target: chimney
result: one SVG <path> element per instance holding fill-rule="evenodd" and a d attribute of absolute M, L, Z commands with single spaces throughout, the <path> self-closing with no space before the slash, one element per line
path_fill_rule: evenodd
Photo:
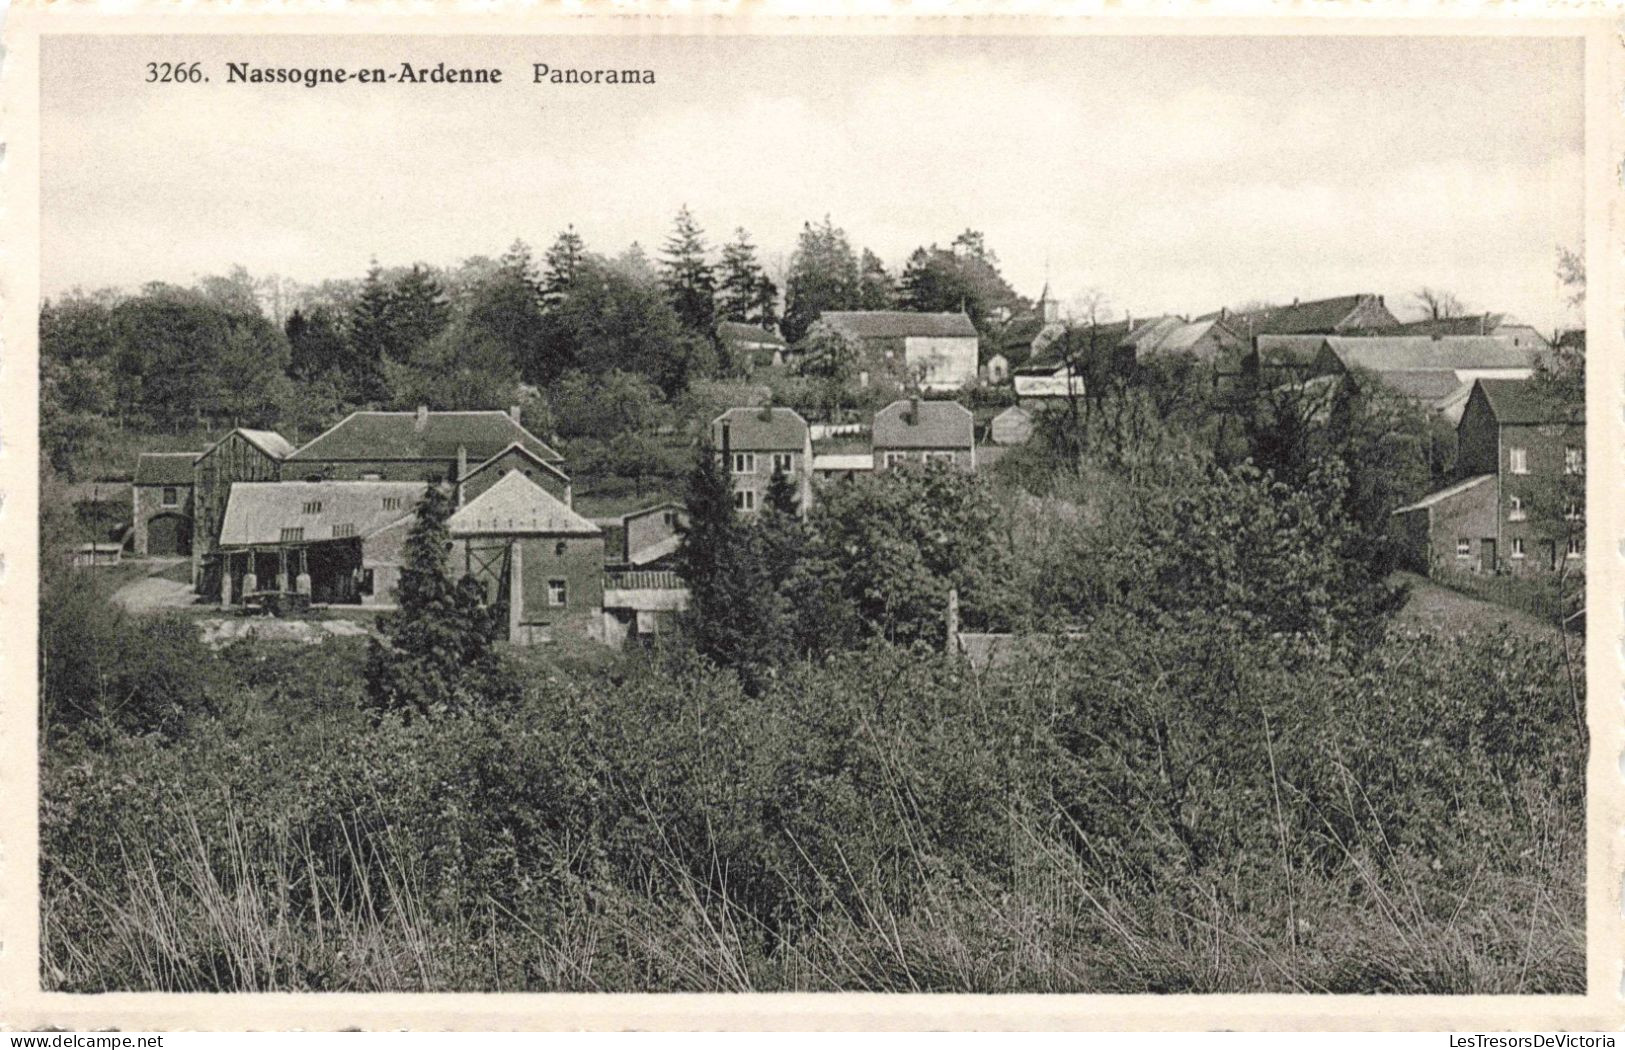
<path fill-rule="evenodd" d="M 428 422 L 429 410 L 427 405 L 421 404 L 417 407 L 415 429 L 419 432 L 425 430 Z"/>
<path fill-rule="evenodd" d="M 905 418 L 909 425 L 918 425 L 919 419 L 920 399 L 918 395 L 912 395 L 909 400 L 909 406 Z"/>
<path fill-rule="evenodd" d="M 1295 296 L 1293 300 L 1292 305 L 1294 307 L 1298 306 L 1300 301 L 1298 297 Z"/>
<path fill-rule="evenodd" d="M 518 424 L 522 424 L 521 411 L 521 406 L 517 404 L 509 405 L 508 414 L 513 423 Z"/>
<path fill-rule="evenodd" d="M 759 419 L 764 422 L 770 422 L 772 418 L 773 409 L 771 401 L 764 403 L 760 408 L 759 415 Z"/>

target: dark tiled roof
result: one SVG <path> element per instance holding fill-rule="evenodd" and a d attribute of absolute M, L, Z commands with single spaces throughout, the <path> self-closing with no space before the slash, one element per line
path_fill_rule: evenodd
<path fill-rule="evenodd" d="M 506 412 L 489 410 L 429 412 L 421 430 L 416 412 L 356 412 L 287 457 L 299 461 L 344 460 L 455 460 L 460 447 L 465 449 L 470 464 L 484 462 L 516 442 L 549 463 L 561 462 L 562 456 L 518 423 Z"/>
<path fill-rule="evenodd" d="M 878 411 L 874 418 L 872 433 L 873 446 L 878 449 L 938 449 L 971 448 L 974 443 L 974 418 L 970 410 L 957 402 L 901 399 Z M 917 417 L 910 419 L 916 404 L 918 409 Z"/>
<path fill-rule="evenodd" d="M 271 545 L 288 542 L 319 542 L 352 536 L 364 538 L 413 514 L 427 486 L 422 482 L 334 481 L 315 482 L 235 482 L 231 488 L 218 542 L 224 547 Z M 298 530 L 297 540 L 283 530 Z"/>
<path fill-rule="evenodd" d="M 1487 313 L 1468 316 L 1419 320 L 1384 329 L 1382 334 L 1401 335 L 1479 336 L 1492 334 L 1503 321 L 1504 314 Z"/>
<path fill-rule="evenodd" d="M 721 425 L 727 423 L 729 427 L 729 446 L 732 450 L 755 451 L 799 451 L 804 449 L 810 436 L 810 431 L 804 419 L 791 408 L 777 407 L 769 409 L 745 407 L 738 407 L 727 410 L 712 422 L 712 442 L 719 450 L 722 446 Z"/>
<path fill-rule="evenodd" d="M 175 453 L 140 453 L 133 483 L 137 485 L 192 485 L 194 481 L 193 467 L 200 453 L 194 452 L 179 452 Z"/>
<path fill-rule="evenodd" d="M 738 343 L 764 343 L 779 347 L 786 346 L 785 341 L 776 329 L 765 329 L 758 325 L 732 321 L 722 321 L 717 324 L 717 336 L 725 342 Z"/>
<path fill-rule="evenodd" d="M 1515 347 L 1503 339 L 1485 336 L 1354 336 L 1325 336 L 1325 343 L 1346 367 L 1359 367 L 1379 371 L 1418 369 L 1482 369 L 1527 368 L 1534 366 L 1531 350 Z"/>
<path fill-rule="evenodd" d="M 1234 330 L 1243 335 L 1289 335 L 1336 331 L 1357 309 L 1378 297 L 1367 292 L 1240 313 L 1216 312 L 1196 319 L 1203 320 L 1215 318 L 1223 314 Z"/>
<path fill-rule="evenodd" d="M 1097 352 L 1109 350 L 1129 333 L 1130 323 L 1126 320 L 1097 324 L 1092 332 Z M 1061 342 L 1058 338 L 1028 363 L 1032 366 L 1049 366 L 1043 374 L 1047 374 L 1062 363 Z M 1080 348 L 1080 358 L 1086 354 L 1090 339 L 1090 327 L 1086 324 L 1076 325 L 1074 338 Z"/>
<path fill-rule="evenodd" d="M 1039 316 L 1026 316 L 1014 319 L 1008 323 L 1000 334 L 998 344 L 1001 349 L 1029 346 L 1045 327 L 1045 321 Z"/>
<path fill-rule="evenodd" d="M 1497 422 L 1503 425 L 1533 425 L 1547 423 L 1579 423 L 1583 421 L 1583 405 L 1577 404 L 1564 405 L 1553 398 L 1534 380 L 1502 379 L 1480 379 L 1476 382 Z"/>
<path fill-rule="evenodd" d="M 978 331 L 965 313 L 919 313 L 903 311 L 828 311 L 821 314 L 818 320 L 851 339 L 922 337 L 977 337 Z"/>

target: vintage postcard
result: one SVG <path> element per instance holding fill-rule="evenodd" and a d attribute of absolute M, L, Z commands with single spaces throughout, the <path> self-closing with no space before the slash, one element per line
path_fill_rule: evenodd
<path fill-rule="evenodd" d="M 1069 9 L 563 9 L 179 8 L 139 5 L 13 8 L 4 30 L 4 401 L 0 419 L 5 647 L 0 1025 L 35 1028 L 1323 1028 L 1600 1030 L 1620 1026 L 1620 182 L 1624 42 L 1603 9 L 1243 11 L 1249 17 L 1084 17 Z"/>

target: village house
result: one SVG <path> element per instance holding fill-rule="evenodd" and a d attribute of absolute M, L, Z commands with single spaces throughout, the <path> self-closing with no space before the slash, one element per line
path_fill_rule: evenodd
<path fill-rule="evenodd" d="M 939 463 L 967 471 L 976 470 L 976 456 L 973 413 L 956 401 L 928 401 L 916 397 L 894 401 L 876 413 L 872 427 L 873 465 L 874 470 L 890 469 L 905 463 Z"/>
<path fill-rule="evenodd" d="M 216 546 L 222 606 L 229 607 L 256 593 L 300 594 L 317 604 L 392 605 L 405 541 L 426 482 L 326 481 L 237 481 L 232 484 Z"/>
<path fill-rule="evenodd" d="M 1301 302 L 1295 299 L 1290 305 L 1264 307 L 1246 311 L 1230 311 L 1225 309 L 1199 317 L 1199 321 L 1222 319 L 1235 332 L 1248 340 L 1267 335 L 1325 335 L 1380 331 L 1395 328 L 1401 323 L 1386 307 L 1383 296 L 1368 293 Z"/>
<path fill-rule="evenodd" d="M 514 468 L 450 516 L 447 526 L 454 542 L 453 568 L 481 582 L 487 602 L 504 610 L 507 640 L 521 646 L 554 640 L 566 634 L 601 639 L 604 602 L 604 538 L 600 528 L 578 514 L 533 479 Z"/>
<path fill-rule="evenodd" d="M 1394 512 L 1410 564 L 1422 571 L 1531 574 L 1584 564 L 1584 426 L 1582 405 L 1563 405 L 1541 390 L 1536 380 L 1476 379 L 1458 427 L 1458 469 L 1464 480 Z"/>
<path fill-rule="evenodd" d="M 677 549 L 682 529 L 686 527 L 689 519 L 685 505 L 677 501 L 666 501 L 613 518 L 594 520 L 604 532 L 607 567 L 611 570 L 644 570 L 669 568 Z"/>
<path fill-rule="evenodd" d="M 1220 316 L 1182 323 L 1167 330 L 1161 338 L 1136 349 L 1140 359 L 1149 354 L 1189 354 L 1200 360 L 1234 370 L 1239 368 L 1240 361 L 1249 348 L 1248 341 L 1234 330 L 1230 322 Z"/>
<path fill-rule="evenodd" d="M 200 454 L 196 452 L 142 453 L 139 457 L 132 485 L 131 551 L 138 556 L 186 556 L 191 554 L 193 523 L 194 465 Z"/>
<path fill-rule="evenodd" d="M 1445 416 L 1458 423 L 1476 379 L 1527 379 L 1532 377 L 1535 351 L 1496 337 L 1476 336 L 1383 336 L 1325 337 L 1310 369 L 1311 374 L 1368 377 L 1382 386 Z"/>
<path fill-rule="evenodd" d="M 775 326 L 769 327 L 737 321 L 724 320 L 717 324 L 716 333 L 719 344 L 724 348 L 729 360 L 742 364 L 749 368 L 757 368 L 783 365 L 787 346 L 786 341 Z"/>
<path fill-rule="evenodd" d="M 769 486 L 775 474 L 783 474 L 796 489 L 798 507 L 804 511 L 810 504 L 813 454 L 810 429 L 804 418 L 790 408 L 765 406 L 759 408 L 734 407 L 716 417 L 711 424 L 712 445 L 722 457 L 731 479 L 735 509 L 746 514 L 765 509 Z"/>
<path fill-rule="evenodd" d="M 859 368 L 865 373 L 890 375 L 901 382 L 931 392 L 957 390 L 977 380 L 979 359 L 979 333 L 965 313 L 918 313 L 902 311 L 825 311 L 813 325 L 838 335 L 858 349 Z"/>
<path fill-rule="evenodd" d="M 1136 321 L 1131 318 L 1127 332 L 1120 338 L 1114 350 L 1113 363 L 1114 369 L 1122 373 L 1128 373 L 1165 338 L 1186 323 L 1178 316 L 1164 315 Z"/>
<path fill-rule="evenodd" d="M 459 503 L 474 498 L 511 470 L 518 470 L 568 504 L 571 484 L 562 467 L 563 457 L 520 423 L 520 410 L 434 411 L 420 405 L 415 412 L 357 411 L 286 457 L 282 476 L 302 480 L 371 480 L 422 481 L 429 477 L 460 485 Z"/>
<path fill-rule="evenodd" d="M 1381 333 L 1385 335 L 1402 336 L 1485 336 L 1500 339 L 1517 348 L 1532 352 L 1548 350 L 1550 344 L 1537 329 L 1503 313 L 1485 313 L 1472 315 L 1446 318 L 1432 318 L 1403 323 Z"/>

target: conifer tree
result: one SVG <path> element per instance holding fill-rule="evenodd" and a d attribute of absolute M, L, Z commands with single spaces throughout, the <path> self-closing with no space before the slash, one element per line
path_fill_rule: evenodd
<path fill-rule="evenodd" d="M 494 669 L 492 642 L 495 627 L 493 611 L 484 604 L 481 586 L 471 578 L 453 582 L 448 562 L 450 539 L 447 522 L 453 510 L 450 494 L 438 484 L 430 484 L 419 504 L 406 544 L 397 592 L 398 611 L 379 618 L 380 634 L 371 637 L 365 674 L 368 704 L 377 711 L 396 711 L 407 716 L 432 716 L 466 710 L 477 702 Z"/>
<path fill-rule="evenodd" d="M 712 267 L 706 260 L 706 248 L 701 231 L 685 204 L 680 210 L 675 221 L 672 235 L 666 241 L 660 265 L 661 281 L 673 308 L 685 328 L 692 333 L 709 335 L 714 327 L 716 315 L 716 279 Z"/>
<path fill-rule="evenodd" d="M 763 282 L 770 283 L 757 260 L 755 246 L 751 244 L 747 230 L 740 228 L 735 231 L 735 239 L 723 247 L 718 285 L 717 312 L 719 319 L 748 323 L 755 319 L 753 315 L 758 313 L 763 291 Z"/>
<path fill-rule="evenodd" d="M 862 251 L 859 280 L 859 308 L 865 310 L 886 310 L 894 307 L 896 295 L 895 283 L 878 256 L 867 248 Z"/>
<path fill-rule="evenodd" d="M 371 264 L 359 294 L 351 308 L 349 328 L 353 357 L 347 376 L 351 398 L 358 401 L 375 401 L 385 396 L 382 380 L 382 362 L 390 357 L 392 338 L 392 294 L 375 259 Z"/>
<path fill-rule="evenodd" d="M 792 342 L 799 341 L 823 311 L 856 309 L 859 304 L 859 266 L 845 232 L 835 226 L 827 215 L 820 225 L 805 224 L 791 261 L 787 282 L 783 330 L 785 338 Z"/>
<path fill-rule="evenodd" d="M 586 253 L 583 239 L 574 230 L 572 225 L 568 225 L 565 231 L 561 232 L 544 255 L 544 271 L 541 282 L 541 294 L 545 303 L 550 306 L 557 303 L 570 289 L 580 277 Z"/>
<path fill-rule="evenodd" d="M 414 353 L 443 332 L 450 322 L 451 310 L 441 285 L 428 268 L 415 263 L 397 282 L 391 296 L 389 334 L 387 356 L 394 360 L 404 362 Z"/>

